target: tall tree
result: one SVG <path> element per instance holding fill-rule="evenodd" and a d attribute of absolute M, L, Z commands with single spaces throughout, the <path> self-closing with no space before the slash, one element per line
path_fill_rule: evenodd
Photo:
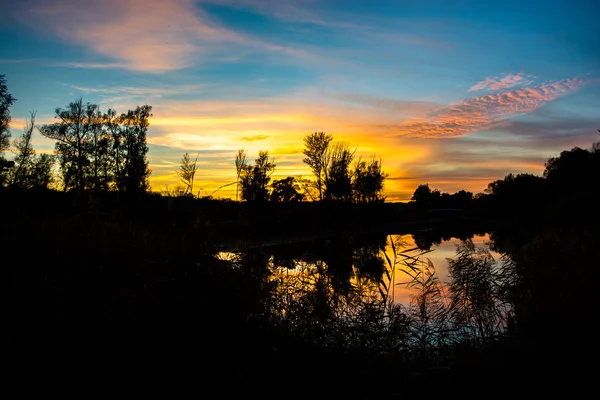
<path fill-rule="evenodd" d="M 106 191 L 111 189 L 114 185 L 116 177 L 116 171 L 115 158 L 113 152 L 113 140 L 109 133 L 101 123 L 98 130 L 96 133 L 94 151 L 94 185 L 96 191 Z"/>
<path fill-rule="evenodd" d="M 324 195 L 327 200 L 332 200 L 351 201 L 353 192 L 352 182 L 352 178 L 350 170 L 350 166 L 354 158 L 355 152 L 349 150 L 349 148 L 344 143 L 336 143 L 328 153 L 328 160 L 325 177 L 325 191 Z"/>
<path fill-rule="evenodd" d="M 186 152 L 183 157 L 181 161 L 180 169 L 177 173 L 178 177 L 185 186 L 185 194 L 190 193 L 193 197 L 193 193 L 194 180 L 197 167 L 197 162 L 199 153 L 193 161 L 190 158 L 188 153 Z"/>
<path fill-rule="evenodd" d="M 368 163 L 360 160 L 356 163 L 353 177 L 354 201 L 359 202 L 382 202 L 386 199 L 383 193 L 385 180 L 388 176 L 388 174 L 384 173 L 381 168 L 381 161 L 373 159 Z"/>
<path fill-rule="evenodd" d="M 10 143 L 9 141 L 10 137 L 9 127 L 10 119 L 10 107 L 16 100 L 8 91 L 4 75 L 0 75 L 0 157 L 2 157 L 2 153 L 9 147 Z"/>
<path fill-rule="evenodd" d="M 57 141 L 56 149 L 61 161 L 65 190 L 75 186 L 80 192 L 86 188 L 86 176 L 89 176 L 90 162 L 89 155 L 91 134 L 97 123 L 98 105 L 86 103 L 81 98 L 71 103 L 64 109 L 60 108 L 55 109 L 56 117 L 59 121 L 53 124 L 42 125 L 39 130 L 42 135 Z"/>
<path fill-rule="evenodd" d="M 4 75 L 0 75 L 0 186 L 4 185 L 4 176 L 8 168 L 12 163 L 7 162 L 4 156 L 4 153 L 8 148 L 10 144 L 10 133 L 9 129 L 10 117 L 10 107 L 16 100 L 8 91 Z"/>
<path fill-rule="evenodd" d="M 14 141 L 13 143 L 16 149 L 16 155 L 14 161 L 15 163 L 9 186 L 19 188 L 24 188 L 30 174 L 34 156 L 35 153 L 32 146 L 31 141 L 35 125 L 35 118 L 36 114 L 33 110 L 30 114 L 30 118 L 28 119 L 24 128 L 22 136 Z"/>
<path fill-rule="evenodd" d="M 102 189 L 107 189 L 106 179 L 110 179 L 107 176 L 107 159 L 109 155 L 108 148 L 108 137 L 103 128 L 103 116 L 96 104 L 96 107 L 88 107 L 86 111 L 86 121 L 90 134 L 90 138 L 87 143 L 91 167 L 90 170 L 90 185 L 94 192 L 98 192 Z"/>
<path fill-rule="evenodd" d="M 316 179 L 315 185 L 319 195 L 319 201 L 324 198 L 326 176 L 328 161 L 328 149 L 330 144 L 333 139 L 333 136 L 324 132 L 315 132 L 308 135 L 304 138 L 305 147 L 303 151 L 305 157 L 303 160 L 311 169 Z"/>
<path fill-rule="evenodd" d="M 268 151 L 264 151 L 260 150 L 254 166 L 247 165 L 242 172 L 240 180 L 241 192 L 242 199 L 248 201 L 264 201 L 268 200 L 268 186 L 270 181 L 270 177 L 276 166 L 273 161 L 269 156 Z"/>
<path fill-rule="evenodd" d="M 236 183 L 236 201 L 238 201 L 238 197 L 240 182 L 240 178 L 242 173 L 247 167 L 247 151 L 244 149 L 239 149 L 236 155 L 235 162 L 237 178 Z"/>
<path fill-rule="evenodd" d="M 126 113 L 121 115 L 120 121 L 122 125 L 123 151 L 122 151 L 124 162 L 122 174 L 124 190 L 129 193 L 135 193 L 144 192 L 149 189 L 149 184 L 148 179 L 151 172 L 148 165 L 147 157 L 148 147 L 146 141 L 146 136 L 149 123 L 149 119 L 152 115 L 151 113 L 152 107 L 148 105 L 139 106 L 134 110 L 130 110 Z"/>

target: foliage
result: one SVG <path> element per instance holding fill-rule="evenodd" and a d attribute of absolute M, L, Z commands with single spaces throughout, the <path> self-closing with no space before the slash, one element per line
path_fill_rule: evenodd
<path fill-rule="evenodd" d="M 414 202 L 416 206 L 422 209 L 435 209 L 439 208 L 456 209 L 469 209 L 472 205 L 473 199 L 474 197 L 472 192 L 461 190 L 453 194 L 445 193 L 440 192 L 438 189 L 431 190 L 428 184 L 421 184 L 416 189 L 411 199 Z"/>
<path fill-rule="evenodd" d="M 300 191 L 300 187 L 295 181 L 295 177 L 287 177 L 280 180 L 274 180 L 271 185 L 272 191 L 271 190 L 270 200 L 273 202 L 298 202 L 304 200 L 304 195 Z"/>
<path fill-rule="evenodd" d="M 33 160 L 32 159 L 35 153 L 31 144 L 32 135 L 35 125 L 35 112 L 31 112 L 30 117 L 27 121 L 22 136 L 14 141 L 13 144 L 16 149 L 16 155 L 14 159 L 15 164 L 11 171 L 10 178 L 10 186 L 22 188 L 27 180 L 27 176 L 30 175 L 30 168 Z"/>
<path fill-rule="evenodd" d="M 425 208 L 434 207 L 438 203 L 438 199 L 441 197 L 441 193 L 437 189 L 432 191 L 428 184 L 420 184 L 416 189 L 411 199 L 413 201 L 418 205 Z"/>
<path fill-rule="evenodd" d="M 55 155 L 43 153 L 35 156 L 29 170 L 25 187 L 33 189 L 48 189 L 52 187 L 55 181 L 54 177 L 53 168 L 56 161 Z"/>
<path fill-rule="evenodd" d="M 302 160 L 311 168 L 316 180 L 315 184 L 320 200 L 324 199 L 324 190 L 328 164 L 328 152 L 329 146 L 333 138 L 333 136 L 324 132 L 315 132 L 308 135 L 304 138 L 305 147 L 303 151 L 305 158 Z"/>
<path fill-rule="evenodd" d="M 5 76 L 0 74 L 0 187 L 4 186 L 5 177 L 7 170 L 13 166 L 13 163 L 7 162 L 4 156 L 4 152 L 8 149 L 10 142 L 10 137 L 9 124 L 11 119 L 10 116 L 10 107 L 16 100 L 8 91 L 6 84 Z"/>
<path fill-rule="evenodd" d="M 384 183 L 388 175 L 381 170 L 381 161 L 373 159 L 368 164 L 364 161 L 359 161 L 355 166 L 352 185 L 353 187 L 353 198 L 355 202 L 360 202 L 364 203 L 371 202 L 382 202 L 385 200 L 384 189 Z"/>
<path fill-rule="evenodd" d="M 66 190 L 74 188 L 81 192 L 90 184 L 88 179 L 92 172 L 89 152 L 92 133 L 97 127 L 99 111 L 97 105 L 88 103 L 84 104 L 81 98 L 71 103 L 64 109 L 59 108 L 55 109 L 56 117 L 60 121 L 53 124 L 44 125 L 39 128 L 41 134 L 57 141 L 56 148 L 59 157 Z"/>
<path fill-rule="evenodd" d="M 269 156 L 268 151 L 264 151 L 260 150 L 254 166 L 248 165 L 244 167 L 240 178 L 241 194 L 242 200 L 255 202 L 258 201 L 267 201 L 269 198 L 268 186 L 270 181 L 270 177 L 276 166 L 273 161 Z"/>
<path fill-rule="evenodd" d="M 54 180 L 52 168 L 55 160 L 55 156 L 48 154 L 44 154 L 36 155 L 31 144 L 31 140 L 35 125 L 35 112 L 32 112 L 29 119 L 26 124 L 22 136 L 14 140 L 13 144 L 16 150 L 16 154 L 14 160 L 14 167 L 11 168 L 8 175 L 11 188 L 20 189 L 48 189 Z"/>
<path fill-rule="evenodd" d="M 8 91 L 6 84 L 5 75 L 0 75 L 0 157 L 2 157 L 3 153 L 9 147 L 10 131 L 9 133 L 10 113 L 10 107 L 16 100 Z"/>
<path fill-rule="evenodd" d="M 123 187 L 126 193 L 132 194 L 146 192 L 149 188 L 149 184 L 148 179 L 151 172 L 148 165 L 147 157 L 148 147 L 146 143 L 146 136 L 149 123 L 149 119 L 152 115 L 151 113 L 152 107 L 148 105 L 142 105 L 121 115 L 120 121 L 123 126 L 122 134 L 124 147 L 122 152 L 124 159 L 124 164 L 122 176 L 123 182 Z"/>
<path fill-rule="evenodd" d="M 80 98 L 63 109 L 56 108 L 56 119 L 60 120 L 52 124 L 43 125 L 39 129 L 41 134 L 57 141 L 55 147 L 59 162 L 65 191 L 76 189 L 80 192 L 84 190 L 105 191 L 115 188 L 126 193 L 138 193 L 148 190 L 148 177 L 150 173 L 146 157 L 148 150 L 146 143 L 146 134 L 149 123 L 151 106 L 139 106 L 117 117 L 116 111 L 109 109 L 104 115 L 100 111 L 98 105 L 86 103 Z"/>
<path fill-rule="evenodd" d="M 352 179 L 350 170 L 350 166 L 354 158 L 354 152 L 350 151 L 347 145 L 340 143 L 335 143 L 328 153 L 328 164 L 326 168 L 325 179 L 325 188 L 324 197 L 328 200 L 332 200 L 351 201 L 353 192 Z"/>
<path fill-rule="evenodd" d="M 121 117 L 117 115 L 116 110 L 110 108 L 102 116 L 102 121 L 104 136 L 107 146 L 107 151 L 111 154 L 107 157 L 108 163 L 105 167 L 107 171 L 106 176 L 110 178 L 109 189 L 115 189 L 122 193 L 125 190 L 123 186 L 124 182 L 123 172 L 124 168 L 123 145 L 123 128 L 121 124 Z"/>
<path fill-rule="evenodd" d="M 308 197 L 314 200 L 329 200 L 365 202 L 382 202 L 385 198 L 383 193 L 384 181 L 389 176 L 381 170 L 381 162 L 374 159 L 369 162 L 359 160 L 351 171 L 351 166 L 356 151 L 350 151 L 347 145 L 343 143 L 332 143 L 333 135 L 322 132 L 315 132 L 304 137 L 305 147 L 303 151 L 304 156 L 303 162 L 309 166 L 315 178 L 314 182 L 304 179 L 298 180 Z"/>

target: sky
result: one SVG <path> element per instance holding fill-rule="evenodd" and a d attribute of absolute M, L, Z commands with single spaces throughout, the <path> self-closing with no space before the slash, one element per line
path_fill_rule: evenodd
<path fill-rule="evenodd" d="M 575 146 L 588 147 L 600 137 L 600 4 L 592 0 L 515 1 L 375 0 L 139 0 L 0 0 L 0 75 L 4 73 L 10 93 L 18 100 L 11 109 L 13 135 L 19 135 L 30 111 L 36 110 L 38 123 L 54 123 L 54 109 L 79 98 L 121 112 L 148 103 L 154 108 L 148 135 L 152 190 L 163 190 L 178 184 L 176 172 L 184 152 L 199 156 L 195 187 L 216 197 L 235 197 L 235 186 L 216 189 L 235 180 L 234 160 L 237 149 L 246 148 L 252 161 L 260 150 L 269 150 L 277 165 L 273 180 L 289 176 L 311 177 L 310 169 L 302 162 L 303 136 L 320 130 L 345 143 L 364 159 L 379 158 L 389 176 L 385 184 L 388 201 L 407 201 L 420 183 L 450 193 L 463 189 L 481 193 L 489 183 L 510 173 L 542 174 L 545 160 Z M 37 151 L 53 151 L 53 142 L 38 135 L 33 142 Z"/>

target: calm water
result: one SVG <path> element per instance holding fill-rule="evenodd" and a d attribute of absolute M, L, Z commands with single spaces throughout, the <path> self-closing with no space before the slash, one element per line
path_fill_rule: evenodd
<path fill-rule="evenodd" d="M 462 241 L 456 238 L 448 240 L 444 240 L 438 245 L 433 245 L 428 253 L 422 255 L 422 250 L 417 249 L 408 253 L 424 261 L 428 259 L 432 262 L 438 276 L 442 283 L 448 283 L 450 279 L 448 272 L 448 259 L 453 259 L 456 255 L 456 245 Z M 415 294 L 415 290 L 401 284 L 411 279 L 407 274 L 402 272 L 402 268 L 396 268 L 393 281 L 395 283 L 391 296 L 395 302 L 403 304 L 409 304 L 411 297 Z M 471 239 L 476 246 L 485 246 L 490 240 L 488 233 L 483 235 L 474 235 Z M 415 248 L 416 246 L 412 235 L 400 235 L 401 240 L 410 248 Z M 393 252 L 390 239 L 388 239 L 385 251 L 391 259 Z M 500 255 L 496 252 L 489 250 L 495 260 L 499 260 Z"/>
<path fill-rule="evenodd" d="M 230 261 L 241 268 L 251 268 L 255 270 L 262 265 L 272 283 L 277 283 L 278 292 L 283 296 L 296 298 L 297 294 L 305 295 L 319 288 L 328 292 L 342 293 L 347 297 L 357 293 L 384 296 L 397 303 L 408 305 L 414 295 L 418 293 L 417 289 L 402 284 L 412 279 L 403 270 L 407 269 L 404 260 L 417 260 L 421 269 L 430 261 L 440 282 L 444 284 L 449 283 L 448 260 L 456 257 L 456 245 L 462 241 L 456 237 L 431 246 L 428 251 L 418 248 L 412 235 L 408 235 L 379 235 L 366 241 L 343 238 L 336 240 L 317 240 L 277 245 L 253 246 L 245 251 L 229 252 L 221 252 L 216 256 L 220 259 Z M 476 235 L 470 238 L 476 246 L 484 246 L 490 241 L 489 234 Z M 498 260 L 500 255 L 490 250 L 493 257 Z M 394 247 L 397 253 L 394 258 Z"/>

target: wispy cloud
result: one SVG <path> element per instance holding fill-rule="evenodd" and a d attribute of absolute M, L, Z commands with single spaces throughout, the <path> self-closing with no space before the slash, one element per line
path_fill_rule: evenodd
<path fill-rule="evenodd" d="M 244 136 L 239 138 L 239 140 L 247 142 L 260 141 L 269 138 L 269 136 L 267 135 L 254 135 L 252 136 Z"/>
<path fill-rule="evenodd" d="M 146 100 L 151 100 L 176 95 L 182 95 L 196 93 L 211 86 L 207 84 L 179 84 L 163 85 L 154 83 L 152 86 L 112 86 L 108 87 L 104 86 L 100 87 L 84 86 L 65 84 L 63 85 L 85 94 L 92 94 L 103 98 L 118 99 L 128 98 L 129 99 L 140 97 Z"/>
<path fill-rule="evenodd" d="M 72 63 L 76 67 L 99 68 L 123 67 L 134 70 L 150 72 L 158 72 L 189 67 L 195 58 L 207 51 L 206 46 L 223 41 L 237 42 L 243 39 L 233 31 L 216 25 L 190 0 L 171 1 L 167 0 L 105 0 L 101 2 L 86 2 L 84 7 L 79 0 L 61 0 L 50 2 L 31 1 L 25 1 L 21 7 L 27 7 L 28 17 L 20 17 L 25 22 L 33 21 L 54 32 L 65 41 L 87 47 L 98 54 L 117 61 L 113 63 Z M 22 9 L 17 7 L 15 14 L 18 19 Z"/>
<path fill-rule="evenodd" d="M 454 47 L 448 42 L 432 39 L 413 34 L 405 33 L 398 31 L 391 33 L 381 25 L 397 24 L 397 19 L 391 20 L 381 18 L 376 21 L 370 20 L 370 23 L 364 22 L 364 15 L 361 22 L 344 12 L 331 7 L 327 2 L 320 0 L 198 0 L 202 3 L 211 4 L 247 10 L 272 18 L 294 24 L 300 24 L 304 30 L 306 25 L 313 25 L 322 33 L 322 28 L 328 28 L 341 34 L 347 35 L 347 39 L 355 41 L 370 43 L 384 43 L 395 46 L 399 45 L 425 46 L 438 49 Z"/>
<path fill-rule="evenodd" d="M 495 76 L 497 77 L 489 77 L 477 83 L 468 90 L 469 92 L 473 91 L 486 90 L 490 92 L 494 92 L 519 86 L 530 86 L 533 82 L 534 76 L 522 73 L 513 74 L 511 73 L 503 77 Z"/>
<path fill-rule="evenodd" d="M 200 0 L 201 3 L 213 4 L 223 6 L 244 9 L 248 9 L 261 14 L 287 21 L 292 22 L 313 23 L 311 24 L 323 25 L 327 24 L 322 15 L 316 10 L 319 6 L 319 0 Z"/>
<path fill-rule="evenodd" d="M 125 68 L 129 65 L 125 63 L 106 62 L 102 63 L 103 62 L 52 62 L 47 64 L 48 66 L 55 67 L 83 68 L 86 69 L 110 69 Z"/>
<path fill-rule="evenodd" d="M 434 138 L 449 138 L 489 129 L 515 116 L 525 114 L 533 111 L 547 103 L 577 90 L 594 81 L 575 78 L 556 81 L 550 81 L 534 87 L 522 88 L 499 94 L 495 94 L 467 99 L 440 109 L 424 118 L 410 118 L 397 126 L 396 134 L 407 137 Z"/>
<path fill-rule="evenodd" d="M 15 64 L 31 62 L 40 61 L 37 59 L 0 59 L 0 64 Z"/>
<path fill-rule="evenodd" d="M 440 107 L 440 104 L 426 101 L 396 99 L 384 97 L 358 94 L 352 93 L 335 93 L 331 95 L 331 98 L 363 106 L 370 107 L 377 109 L 407 113 L 413 115 L 417 114 L 418 115 L 433 111 L 435 109 Z"/>

